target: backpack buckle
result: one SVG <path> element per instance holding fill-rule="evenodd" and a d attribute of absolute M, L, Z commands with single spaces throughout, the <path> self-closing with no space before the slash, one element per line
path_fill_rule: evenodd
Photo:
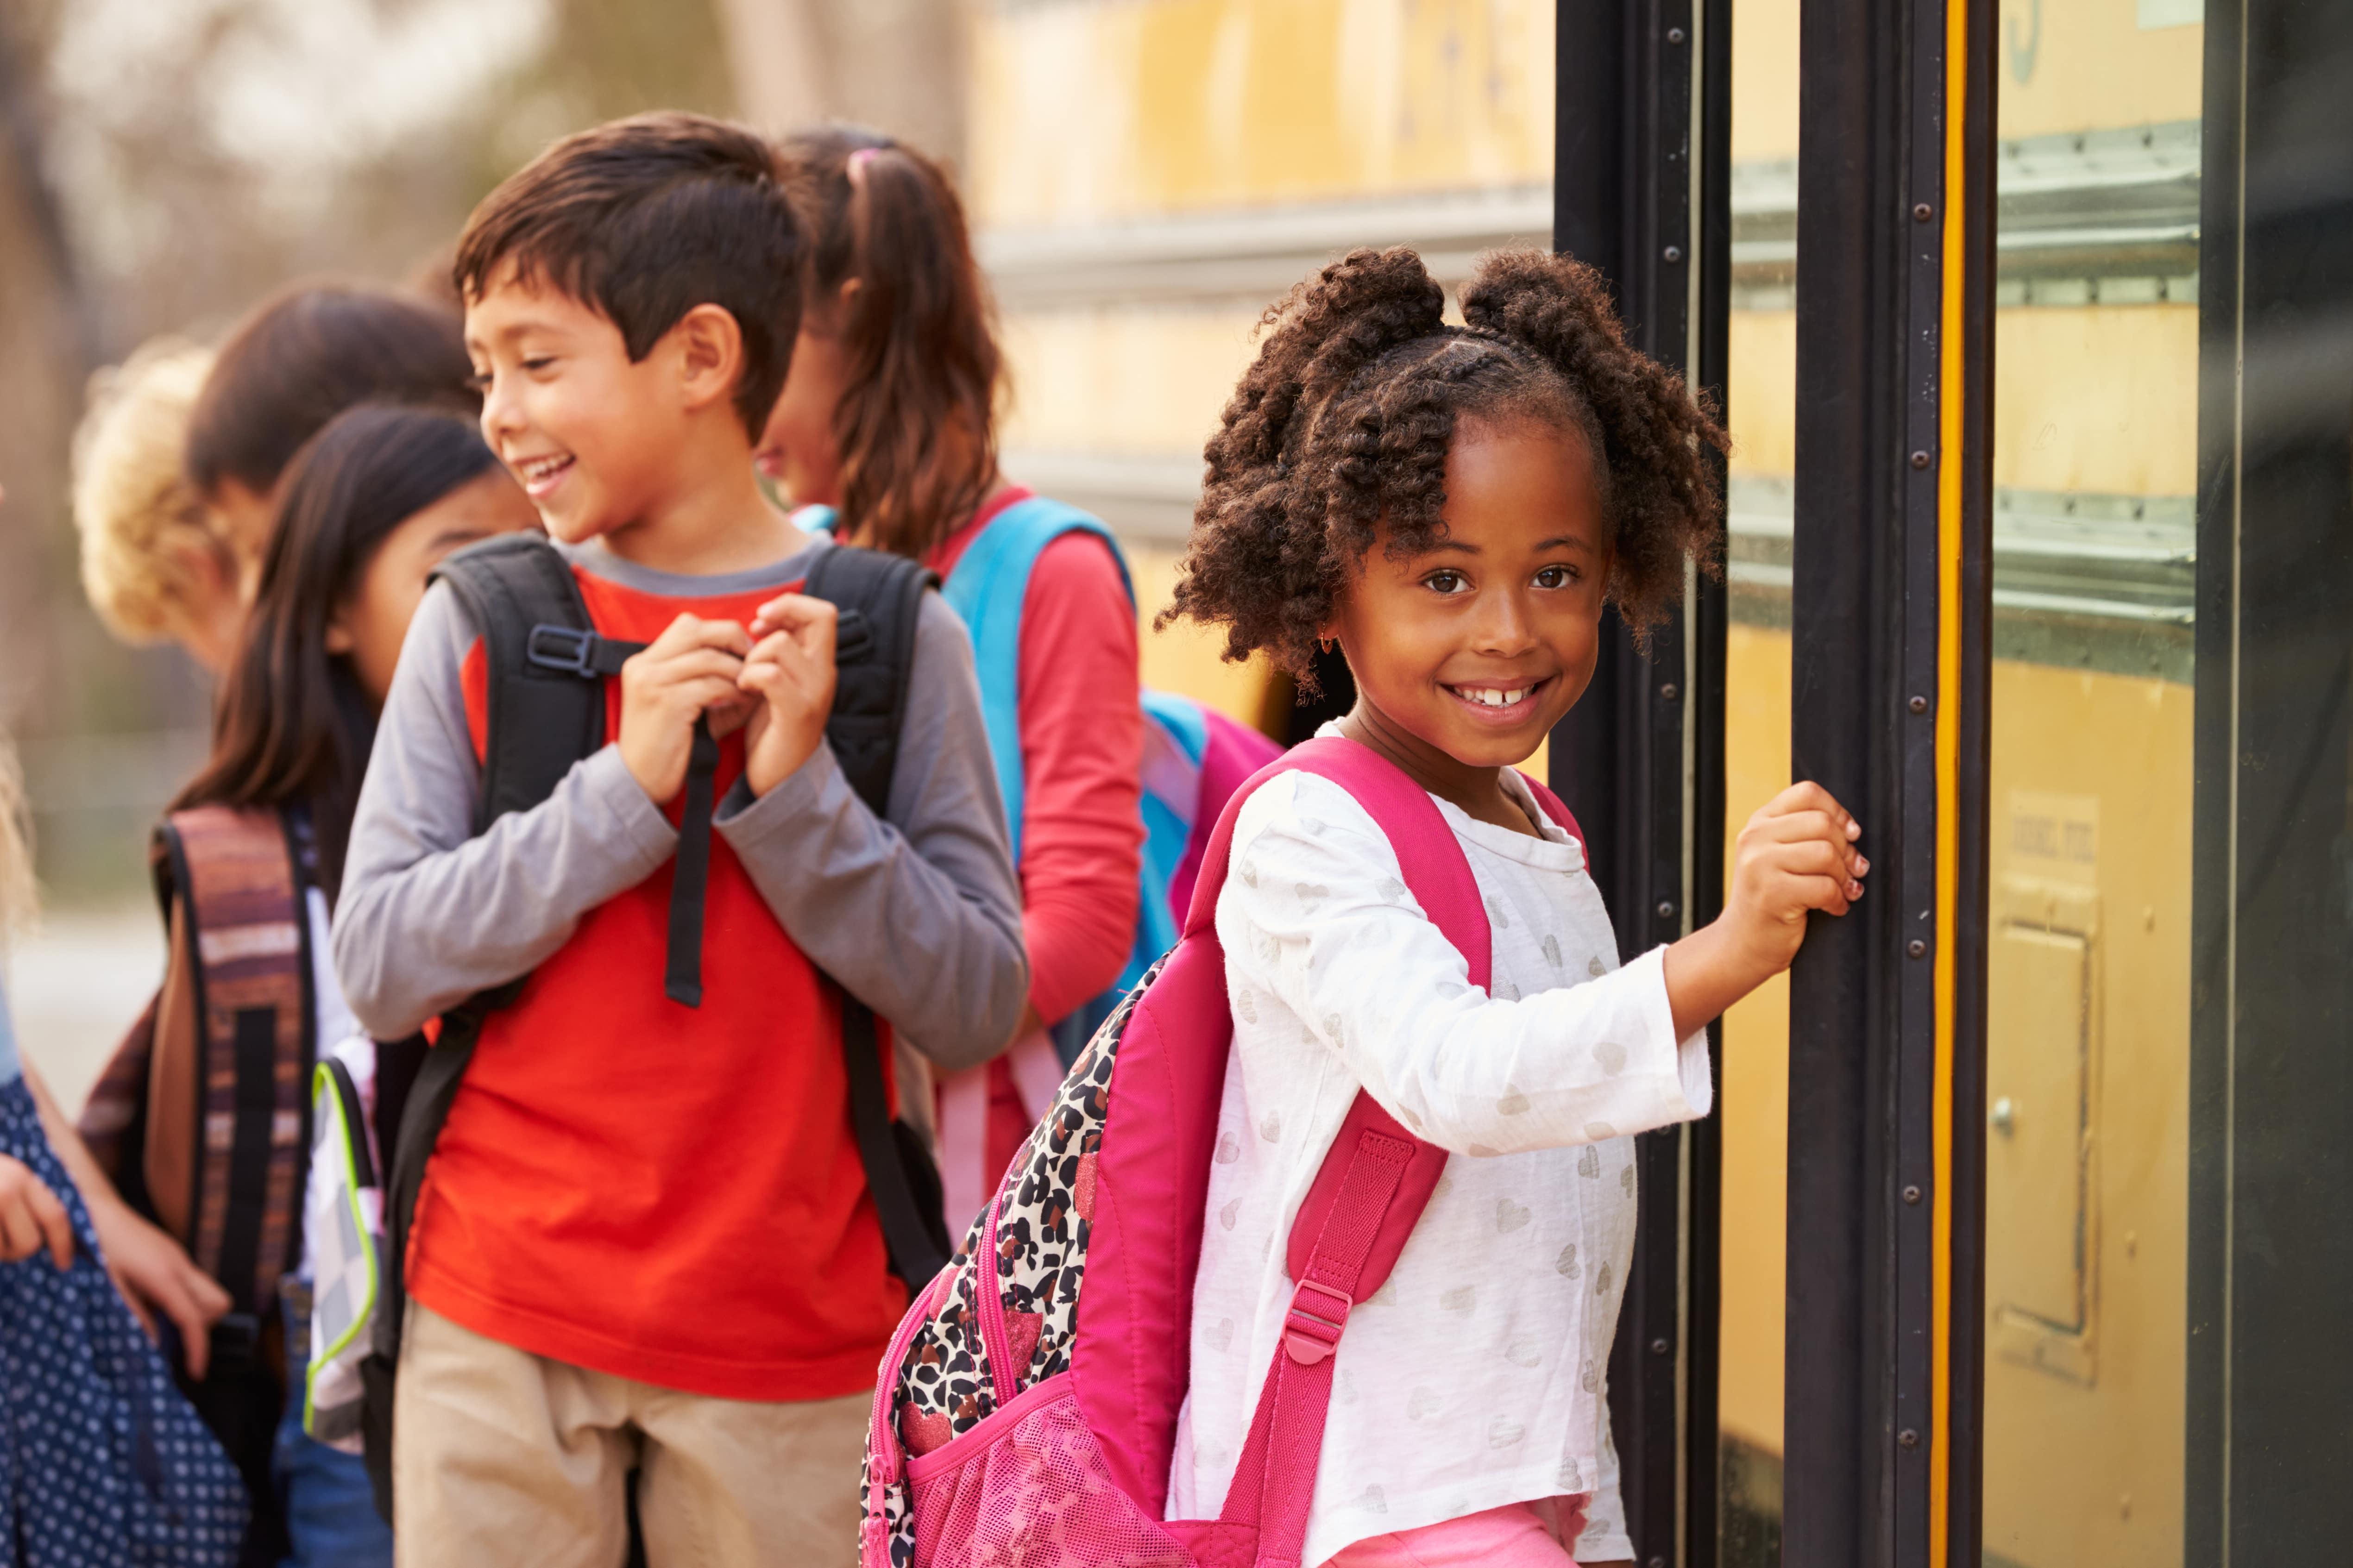
<path fill-rule="evenodd" d="M 1282 1342 L 1285 1351 L 1293 1361 L 1303 1366 L 1314 1366 L 1335 1353 L 1353 1303 L 1350 1298 L 1338 1290 L 1303 1279 L 1297 1284 L 1286 1315 Z"/>
<path fill-rule="evenodd" d="M 540 667 L 592 679 L 597 675 L 593 661 L 597 637 L 596 632 L 542 623 L 532 627 L 525 645 L 528 662 Z"/>

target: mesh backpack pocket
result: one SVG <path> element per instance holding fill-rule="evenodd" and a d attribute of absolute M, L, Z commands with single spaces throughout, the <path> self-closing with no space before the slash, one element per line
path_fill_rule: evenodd
<path fill-rule="evenodd" d="M 306 1192 L 305 1246 L 313 1270 L 314 1290 L 303 1419 L 304 1430 L 314 1439 L 347 1453 L 362 1453 L 363 1386 L 360 1367 L 371 1347 L 373 1320 L 382 1278 L 383 1192 L 368 1109 L 374 1099 L 376 1052 L 374 1041 L 359 1036 L 340 1044 L 314 1069 L 311 1165 Z"/>

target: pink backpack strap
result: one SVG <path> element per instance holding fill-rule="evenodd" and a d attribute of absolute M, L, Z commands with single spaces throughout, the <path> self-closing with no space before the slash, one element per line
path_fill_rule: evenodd
<path fill-rule="evenodd" d="M 1587 840 L 1572 813 L 1550 788 L 1532 775 L 1523 773 L 1522 776 L 1539 806 L 1553 821 L 1576 840 L 1581 851 L 1588 850 Z"/>
<path fill-rule="evenodd" d="M 1294 1568 L 1302 1556 L 1333 1381 L 1333 1358 L 1354 1305 L 1372 1294 L 1388 1277 L 1443 1172 L 1446 1152 L 1414 1136 L 1361 1090 L 1324 1162 L 1292 1229 L 1287 1256 L 1294 1288 L 1282 1338 L 1220 1516 L 1224 1523 L 1255 1527 L 1257 1563 L 1266 1568 Z M 1484 991 L 1491 978 L 1492 932 L 1474 878 L 1452 831 L 1427 793 L 1385 759 L 1351 741 L 1325 739 L 1299 745 L 1251 784 L 1288 768 L 1314 773 L 1340 784 L 1376 819 L 1398 856 L 1405 882 L 1422 910 L 1465 957 L 1472 983 Z M 1233 813 L 1228 813 L 1206 855 L 1187 931 L 1213 916 L 1215 891 L 1229 858 Z"/>

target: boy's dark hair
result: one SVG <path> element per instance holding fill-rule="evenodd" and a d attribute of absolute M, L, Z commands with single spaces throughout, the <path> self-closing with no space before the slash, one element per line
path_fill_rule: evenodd
<path fill-rule="evenodd" d="M 1388 549 L 1409 554 L 1442 536 L 1445 461 L 1460 418 L 1531 418 L 1580 432 L 1588 445 L 1615 543 L 1608 595 L 1639 635 L 1681 597 L 1687 557 L 1714 572 L 1722 504 L 1715 458 L 1727 447 L 1726 435 L 1677 374 L 1627 344 L 1599 273 L 1567 258 L 1529 249 L 1484 256 L 1461 295 L 1464 327 L 1443 321 L 1443 291 L 1411 249 L 1356 250 L 1299 285 L 1263 317 L 1271 331 L 1205 448 L 1208 471 L 1174 605 L 1159 616 L 1225 624 L 1227 658 L 1264 651 L 1312 689 L 1316 634 L 1329 622 L 1335 597 L 1386 525 Z"/>
<path fill-rule="evenodd" d="M 499 467 L 473 419 L 453 412 L 372 405 L 349 409 L 326 426 L 290 464 L 240 645 L 216 711 L 213 752 L 204 769 L 173 803 L 173 811 L 206 804 L 248 806 L 309 805 L 318 857 L 317 882 L 332 901 L 337 895 L 350 826 L 375 729 L 373 710 L 347 658 L 327 653 L 327 629 L 338 608 L 350 600 L 387 537 L 406 520 Z"/>
<path fill-rule="evenodd" d="M 499 186 L 473 212 L 459 241 L 453 275 L 459 295 L 474 302 L 511 268 L 521 284 L 543 281 L 604 314 L 620 331 L 630 360 L 638 362 L 693 307 L 710 303 L 730 311 L 742 333 L 744 363 L 732 402 L 752 439 L 757 441 L 783 384 L 800 319 L 804 245 L 799 223 L 776 178 L 769 145 L 753 132 L 708 117 L 666 110 L 613 121 L 562 139 Z"/>
<path fill-rule="evenodd" d="M 830 127 L 789 137 L 777 150 L 780 171 L 810 226 L 813 248 L 807 285 L 812 327 L 841 341 L 848 388 L 833 415 L 841 479 L 839 509 L 842 537 L 918 560 L 977 510 L 996 472 L 995 413 L 1002 370 L 988 300 L 971 247 L 965 214 L 949 177 L 931 158 L 886 136 L 852 127 Z M 846 312 L 836 310 L 842 285 L 854 279 L 860 287 Z"/>
<path fill-rule="evenodd" d="M 233 330 L 219 352 L 193 409 L 184 464 L 198 493 L 216 498 L 224 482 L 234 479 L 259 495 L 269 496 L 296 452 L 337 415 L 361 402 L 380 401 L 440 407 L 471 416 L 480 410 L 459 318 L 442 306 L 417 296 L 359 285 L 314 283 L 291 286 L 261 303 Z"/>

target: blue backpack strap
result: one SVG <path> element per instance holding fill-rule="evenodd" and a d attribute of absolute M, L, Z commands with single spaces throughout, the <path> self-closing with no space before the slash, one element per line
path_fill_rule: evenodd
<path fill-rule="evenodd" d="M 1208 718 L 1198 702 L 1179 695 L 1146 689 L 1141 693 L 1146 725 L 1141 808 L 1147 833 L 1142 849 L 1142 897 L 1135 946 L 1115 989 L 1122 994 L 1137 982 L 1150 964 L 1175 944 L 1180 933 L 1176 916 L 1169 907 L 1167 893 L 1189 849 L 1198 807 L 1201 763 L 1208 742 Z"/>
<path fill-rule="evenodd" d="M 1082 510 L 1043 497 L 1011 505 L 994 518 L 968 545 L 944 585 L 942 595 L 965 622 L 972 640 L 985 720 L 1017 862 L 1020 854 L 1025 792 L 1018 705 L 1020 631 L 1029 574 L 1044 548 L 1068 532 L 1087 531 L 1103 540 L 1119 565 L 1132 605 L 1135 595 L 1124 556 L 1105 523 Z M 1116 1002 L 1180 934 L 1166 896 L 1190 845 L 1208 721 L 1198 704 L 1183 697 L 1146 689 L 1140 693 L 1146 726 L 1141 810 L 1146 830 L 1141 858 L 1137 931 L 1127 965 L 1112 991 L 1084 1005 L 1056 1029 L 1056 1044 L 1067 1063 Z M 803 528 L 818 525 L 796 515 Z"/>
<path fill-rule="evenodd" d="M 1008 507 L 987 524 L 963 552 L 942 589 L 944 598 L 963 618 L 972 640 L 986 727 L 1002 793 L 1016 862 L 1020 855 L 1024 801 L 1023 762 L 1018 714 L 1019 637 L 1028 582 L 1039 554 L 1056 539 L 1077 531 L 1101 537 L 1117 563 L 1133 604 L 1133 584 L 1115 540 L 1099 518 L 1064 503 L 1035 496 Z"/>

